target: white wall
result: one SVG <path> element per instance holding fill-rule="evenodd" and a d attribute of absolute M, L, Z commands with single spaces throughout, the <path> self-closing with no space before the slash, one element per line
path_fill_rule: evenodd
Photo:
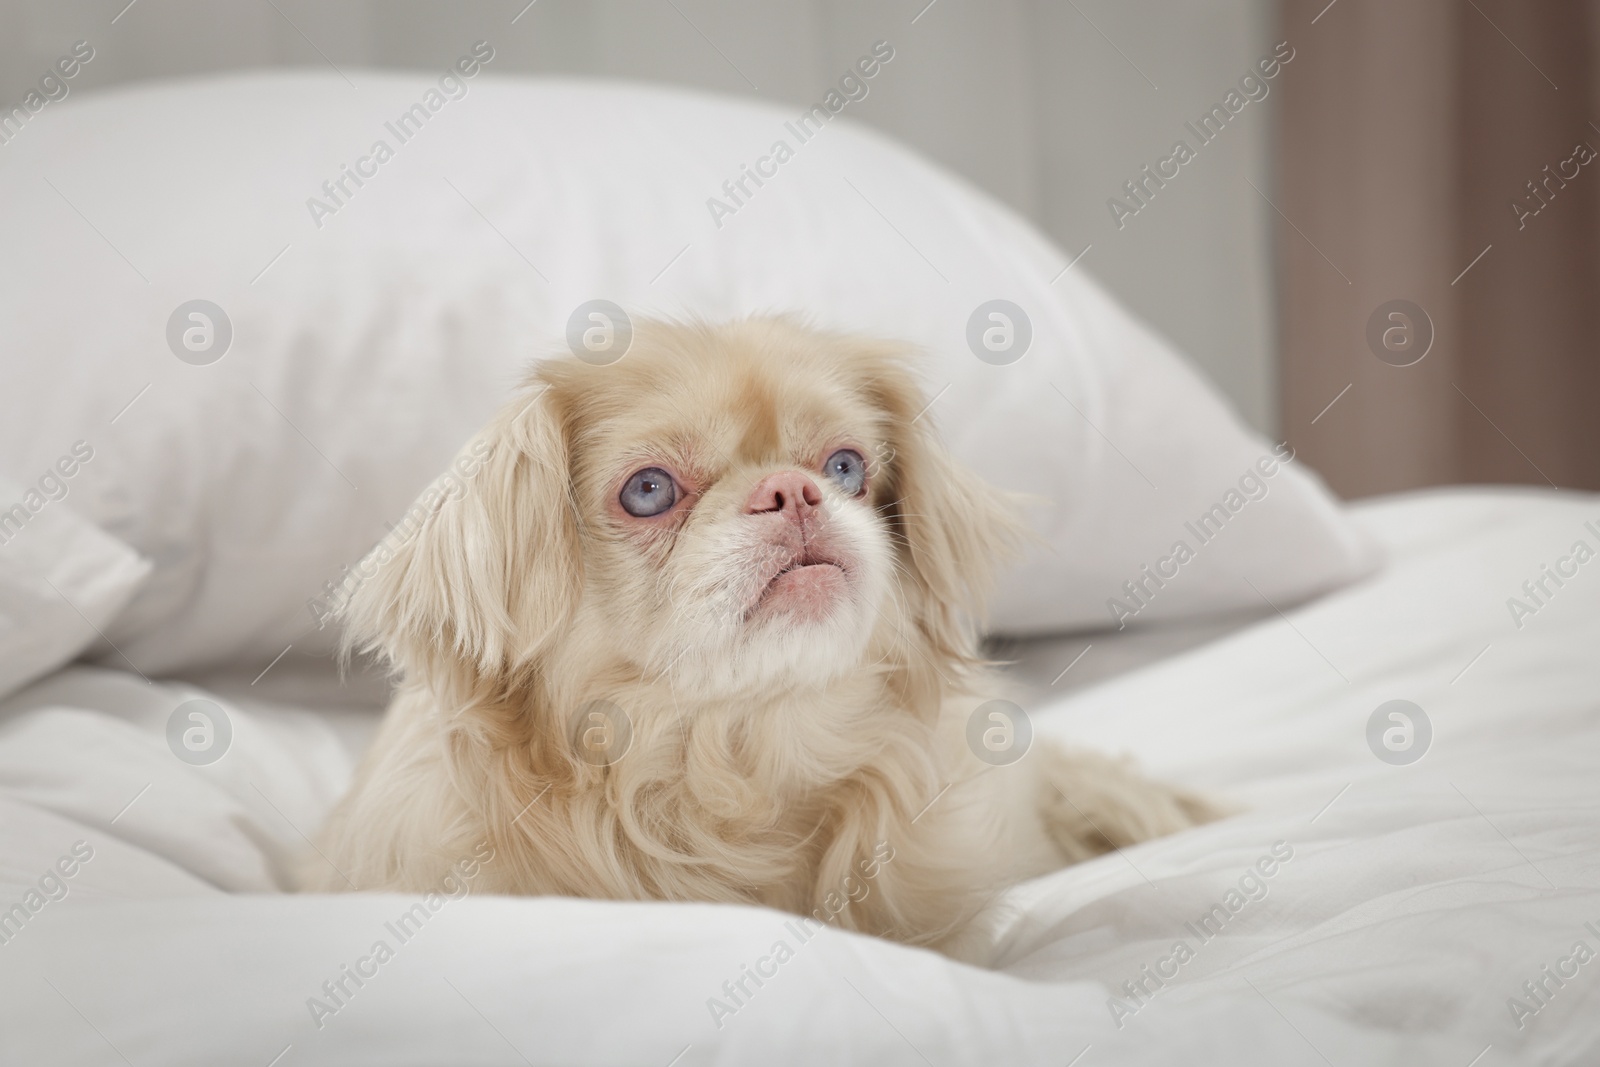
<path fill-rule="evenodd" d="M 890 40 L 898 50 L 890 78 L 879 78 L 856 114 L 953 169 L 1039 223 L 1071 255 L 1093 245 L 1078 267 L 1089 270 L 1195 359 L 1253 424 L 1270 432 L 1278 422 L 1268 235 L 1271 210 L 1245 179 L 1270 196 L 1269 139 L 1274 98 L 1248 106 L 1220 137 L 1119 231 L 1105 204 L 1143 166 L 1166 154 L 1189 120 L 1216 103 L 1273 41 L 1267 0 L 934 0 L 765 0 L 539 0 L 522 14 L 526 0 L 474 0 L 448 4 L 404 0 L 151 0 L 53 0 L 0 0 L 0 103 L 13 104 L 74 40 L 88 39 L 98 54 L 72 86 L 77 93 L 129 80 L 262 66 L 435 67 L 476 39 L 493 42 L 498 72 L 585 74 L 661 81 L 803 105 L 811 102 L 878 38 Z M 0 196 L 7 178 L 0 147 Z"/>

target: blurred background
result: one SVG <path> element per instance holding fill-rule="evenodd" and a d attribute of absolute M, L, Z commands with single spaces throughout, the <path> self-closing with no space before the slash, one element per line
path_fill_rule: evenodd
<path fill-rule="evenodd" d="M 94 93 L 121 83 L 268 67 L 333 67 L 359 87 L 362 68 L 437 69 L 479 38 L 496 48 L 494 73 L 623 78 L 768 99 L 801 109 L 818 98 L 867 43 L 884 38 L 896 48 L 895 67 L 851 113 L 941 163 L 1027 217 L 1196 362 L 1253 426 L 1290 443 L 1345 497 L 1457 482 L 1514 482 L 1600 490 L 1600 366 L 1595 343 L 1600 307 L 1600 130 L 1600 0 L 1331 0 L 484 0 L 0 0 L 0 124 L 78 40 L 95 49 L 68 94 Z M 1182 138 L 1197 156 L 1163 185 L 1144 177 Z M 1210 114 L 1219 129 L 1204 144 L 1189 130 Z M 1288 58 L 1266 79 L 1260 62 Z"/>

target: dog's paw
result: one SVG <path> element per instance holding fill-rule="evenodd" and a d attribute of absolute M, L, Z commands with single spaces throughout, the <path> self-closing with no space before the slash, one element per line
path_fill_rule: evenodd
<path fill-rule="evenodd" d="M 1213 799 L 1152 780 L 1138 771 L 1130 761 L 1083 750 L 1069 750 L 1051 745 L 1043 748 L 1039 805 L 1045 828 L 1068 862 L 1077 862 L 1112 850 L 1170 834 L 1225 817 L 1231 811 Z"/>

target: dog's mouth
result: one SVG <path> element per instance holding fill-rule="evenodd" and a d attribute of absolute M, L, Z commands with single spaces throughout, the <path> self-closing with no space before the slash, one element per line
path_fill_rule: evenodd
<path fill-rule="evenodd" d="M 807 548 L 782 568 L 773 577 L 769 585 L 785 575 L 811 567 L 832 567 L 842 572 L 845 568 L 842 563 L 830 557 L 819 554 Z"/>
<path fill-rule="evenodd" d="M 846 590 L 847 569 L 843 562 L 834 557 L 806 547 L 772 575 L 752 606 L 751 615 L 773 611 L 813 620 L 824 618 Z"/>

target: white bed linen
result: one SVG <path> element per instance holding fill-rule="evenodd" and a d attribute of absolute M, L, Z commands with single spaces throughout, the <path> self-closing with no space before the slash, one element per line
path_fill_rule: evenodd
<path fill-rule="evenodd" d="M 1089 862 L 1018 888 L 995 910 L 993 972 L 831 929 L 802 944 L 780 914 L 748 908 L 472 897 L 444 903 L 404 945 L 385 927 L 415 902 L 401 896 L 280 896 L 284 865 L 342 786 L 350 756 L 334 724 L 307 711 L 231 704 L 235 747 L 211 768 L 175 761 L 161 734 L 167 711 L 194 691 L 108 671 L 72 669 L 0 705 L 0 908 L 7 908 L 80 840 L 95 854 L 0 950 L 0 1064 L 457 1064 L 954 1063 L 1577 1064 L 1600 1059 L 1600 957 L 1582 964 L 1519 1029 L 1507 998 L 1538 1006 L 1523 987 L 1582 943 L 1600 953 L 1600 808 L 1594 767 L 1600 747 L 1600 561 L 1586 564 L 1517 630 L 1505 602 L 1580 539 L 1600 547 L 1600 497 L 1482 489 L 1407 495 L 1355 509 L 1392 554 L 1389 569 L 1366 582 L 1144 669 L 1030 708 L 1041 732 L 1136 754 L 1156 774 L 1234 797 L 1247 811 L 1209 827 Z M 1434 722 L 1432 749 L 1403 768 L 1378 761 L 1364 739 L 1371 711 L 1395 697 L 1417 702 Z M 1277 842 L 1294 853 L 1208 942 L 1188 929 Z M 397 950 L 319 1029 L 306 1002 L 383 937 Z M 796 953 L 719 1029 L 706 1003 L 782 938 Z M 1156 995 L 1114 1012 L 1111 997 L 1185 939 L 1194 953 Z"/>

